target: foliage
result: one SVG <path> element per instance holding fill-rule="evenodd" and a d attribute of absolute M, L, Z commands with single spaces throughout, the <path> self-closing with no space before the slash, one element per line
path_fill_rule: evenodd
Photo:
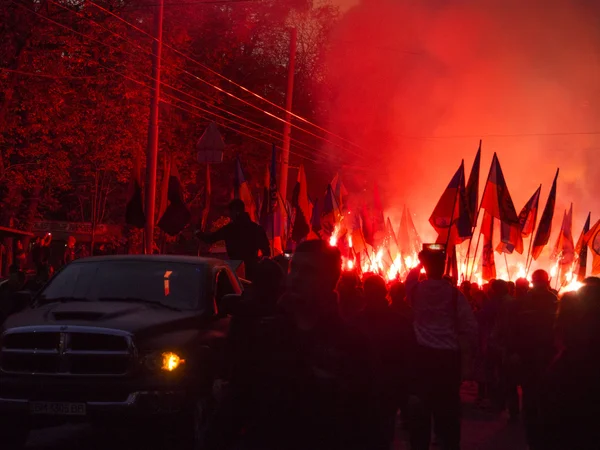
<path fill-rule="evenodd" d="M 64 220 L 122 223 L 129 179 L 134 154 L 145 155 L 150 100 L 152 39 L 144 33 L 152 33 L 153 0 L 93 1 L 134 25 L 138 30 L 89 2 L 60 0 L 11 0 L 0 12 L 0 68 L 12 70 L 0 70 L 0 179 L 4 219 L 23 210 L 23 202 L 32 205 L 31 192 L 41 190 L 41 200 L 34 214 Z M 289 45 L 289 25 L 296 26 L 299 31 L 296 84 L 294 95 L 295 111 L 312 120 L 319 116 L 321 105 L 316 94 L 325 90 L 323 73 L 322 44 L 337 18 L 337 10 L 326 3 L 313 7 L 308 0 L 263 0 L 245 3 L 190 5 L 167 5 L 165 9 L 161 104 L 159 178 L 162 174 L 160 160 L 174 154 L 190 205 L 196 205 L 203 191 L 205 169 L 196 162 L 195 143 L 209 122 L 216 120 L 227 144 L 225 164 L 214 166 L 212 189 L 218 204 L 227 202 L 232 185 L 233 159 L 240 154 L 249 178 L 255 186 L 262 181 L 270 153 L 269 146 L 243 135 L 239 131 L 279 144 L 282 123 L 216 89 L 213 85 L 269 112 L 280 114 L 276 109 L 243 91 L 202 66 L 208 67 L 279 105 L 284 105 Z M 249 130 L 231 121 L 243 123 L 263 131 Z M 215 108 L 221 108 L 242 117 L 236 118 Z"/>

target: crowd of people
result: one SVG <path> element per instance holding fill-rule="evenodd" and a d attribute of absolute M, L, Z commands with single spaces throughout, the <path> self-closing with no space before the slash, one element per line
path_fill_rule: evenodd
<path fill-rule="evenodd" d="M 459 288 L 445 275 L 445 251 L 424 249 L 419 256 L 420 264 L 409 272 L 405 282 L 387 283 L 378 273 L 343 272 L 340 250 L 319 239 L 299 243 L 291 259 L 283 255 L 270 259 L 265 231 L 245 220 L 243 206 L 234 201 L 231 208 L 233 224 L 216 235 L 197 233 L 202 240 L 225 239 L 228 252 L 236 255 L 250 267 L 251 283 L 239 302 L 227 306 L 232 317 L 224 367 L 215 389 L 216 406 L 203 430 L 205 450 L 390 450 L 400 418 L 412 450 L 429 450 L 432 437 L 446 450 L 461 449 L 461 384 L 478 383 L 478 407 L 507 413 L 511 422 L 523 421 L 530 450 L 599 450 L 600 429 L 595 422 L 600 415 L 600 278 L 587 278 L 580 289 L 558 298 L 545 271 L 534 271 L 531 282 L 522 278 L 513 283 L 494 279 L 484 286 L 464 282 Z M 19 269 L 13 266 L 8 284 L 0 286 L 0 298 L 25 284 Z M 41 271 L 28 289 L 37 290 L 50 274 Z"/>
<path fill-rule="evenodd" d="M 459 450 L 461 438 L 461 386 L 465 381 L 478 383 L 479 407 L 508 412 L 510 422 L 520 421 L 521 411 L 530 450 L 600 449 L 600 433 L 594 422 L 600 403 L 598 344 L 600 340 L 600 278 L 587 278 L 582 288 L 559 299 L 550 286 L 549 275 L 541 269 L 533 274 L 531 284 L 523 279 L 511 283 L 496 279 L 482 287 L 465 283 L 459 288 L 444 276 L 445 253 L 421 252 L 420 265 L 411 271 L 405 283 L 387 284 L 380 275 L 341 271 L 341 253 L 322 240 L 300 243 L 290 262 L 288 274 L 274 261 L 266 258 L 255 267 L 253 288 L 245 293 L 242 302 L 233 309 L 225 394 L 206 430 L 206 449 L 391 449 L 399 416 L 407 433 L 412 450 L 429 450 L 433 435 L 444 450 Z"/>

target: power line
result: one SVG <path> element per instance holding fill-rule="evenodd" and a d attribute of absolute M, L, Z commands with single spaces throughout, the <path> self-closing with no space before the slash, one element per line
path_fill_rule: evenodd
<path fill-rule="evenodd" d="M 256 93 L 250 90 L 212 69 L 173 47 L 163 42 L 163 46 L 170 49 L 176 53 L 206 70 L 220 78 L 241 89 L 245 92 L 259 99 L 284 112 L 288 113 L 293 117 L 341 140 L 363 151 L 365 151 L 362 147 L 324 128 L 319 126 L 300 116 L 284 108 Z M 99 9 L 111 15 L 126 24 L 156 41 L 156 37 L 119 16 L 113 12 L 99 5 L 92 0 L 88 0 L 89 3 L 95 6 Z M 211 84 L 193 74 L 190 74 L 199 80 L 208 84 L 223 93 L 251 106 L 280 121 L 285 122 L 285 120 L 271 113 L 261 109 L 217 86 Z M 296 128 L 312 135 L 325 140 L 324 138 L 313 134 L 293 124 L 291 125 Z M 364 158 L 364 155 L 350 151 L 360 158 Z M 334 145 L 338 145 L 329 141 Z"/>
<path fill-rule="evenodd" d="M 493 138 L 507 138 L 530 137 L 566 136 L 582 136 L 587 135 L 591 136 L 600 135 L 600 131 L 596 132 L 597 131 L 581 132 L 551 132 L 537 133 L 491 134 L 465 135 L 443 135 L 421 136 L 400 136 L 405 139 L 423 140 L 450 139 L 470 139 Z"/>
<path fill-rule="evenodd" d="M 65 25 L 55 21 L 19 4 L 12 0 L 10 0 L 18 6 L 31 12 L 59 26 L 83 37 L 113 49 L 115 49 L 134 56 L 136 54 L 119 49 L 98 40 L 75 30 Z M 136 80 L 99 63 L 97 63 L 106 69 L 114 72 L 146 87 L 148 86 Z M 214 115 L 230 122 L 238 124 L 247 128 L 254 129 L 238 122 L 223 117 L 209 111 L 203 110 L 210 114 Z M 303 154 L 291 151 L 290 153 L 305 159 L 317 162 L 317 161 Z M 176 91 L 178 91 L 193 98 L 197 98 L 163 82 L 160 83 Z M 132 72 L 140 74 L 144 77 L 154 81 L 154 78 L 135 70 Z M 275 131 L 263 126 L 262 127 L 270 132 L 268 137 L 272 137 L 271 134 Z M 178 100 L 189 104 L 197 108 L 202 109 L 183 100 L 179 99 Z M 259 130 L 254 130 L 261 133 L 267 134 Z M 303 143 L 301 144 L 306 146 L 308 145 Z M 314 148 L 310 147 L 310 149 L 315 150 Z"/>
<path fill-rule="evenodd" d="M 186 104 L 207 114 L 213 115 L 221 119 L 257 132 L 262 134 L 266 134 L 265 132 L 261 131 L 227 118 L 220 116 L 217 114 L 204 109 L 178 98 L 171 96 L 167 94 L 168 98 Z M 113 69 L 100 63 L 97 63 L 102 67 L 133 82 L 153 91 L 152 87 L 123 73 Z M 228 125 L 220 124 L 226 128 L 232 129 L 240 134 L 253 138 L 268 145 L 272 145 L 272 142 L 267 141 L 257 138 L 256 136 L 250 135 Z M 318 164 L 319 161 L 302 154 L 290 150 L 290 153 Z M 190 111 L 172 103 L 168 102 L 161 98 L 161 102 L 166 103 L 188 112 Z M 211 120 L 197 113 L 193 115 L 209 120 Z M 268 137 L 273 137 L 269 135 Z"/>
<path fill-rule="evenodd" d="M 130 40 L 119 34 L 109 29 L 80 13 L 64 6 L 52 0 L 48 1 L 87 20 L 104 30 L 132 45 L 136 47 L 141 51 L 148 55 L 153 55 L 152 51 L 146 50 L 139 44 Z M 100 41 L 92 37 L 77 31 L 67 26 L 49 19 L 51 21 L 64 28 L 100 44 L 119 51 L 135 56 L 135 54 L 121 49 L 117 49 L 109 44 Z M 219 90 L 221 89 L 187 71 L 170 64 L 169 66 L 174 69 L 187 74 Z M 167 84 L 161 81 L 161 84 L 165 86 L 206 104 L 207 102 Z M 296 127 L 305 132 L 326 142 L 339 146 L 339 144 L 334 143 L 322 137 L 296 126 Z M 292 141 L 297 142 L 311 150 L 318 152 L 320 151 L 294 138 L 291 138 Z M 255 124 L 268 130 L 272 133 L 282 134 L 262 125 Z M 251 106 L 272 116 L 272 114 L 260 109 L 249 103 L 245 102 Z M 141 76 L 152 79 L 149 75 L 143 74 Z M 225 110 L 224 111 L 229 114 L 235 116 L 235 114 Z M 255 123 L 247 119 L 241 118 L 250 123 Z M 37 14 L 35 11 L 29 10 L 29 11 Z M 283 122 L 286 120 L 277 118 Z M 186 85 L 192 89 L 192 86 Z M 216 107 L 218 109 L 224 109 Z"/>
<path fill-rule="evenodd" d="M 46 74 L 35 72 L 29 72 L 0 67 L 0 71 L 10 72 L 13 73 L 28 76 L 44 78 L 53 79 L 88 79 L 95 78 L 95 76 L 80 76 L 58 75 Z"/>
<path fill-rule="evenodd" d="M 179 2 L 174 2 L 164 3 L 164 7 L 171 6 L 183 6 L 208 5 L 222 5 L 242 3 L 257 3 L 259 0 L 209 0 L 211 1 Z M 156 7 L 160 4 L 142 4 L 144 5 L 131 6 L 127 6 L 122 9 L 125 10 L 129 10 L 142 9 L 148 7 Z"/>

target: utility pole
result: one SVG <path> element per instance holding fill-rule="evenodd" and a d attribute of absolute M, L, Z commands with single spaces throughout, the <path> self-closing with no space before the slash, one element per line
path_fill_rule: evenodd
<path fill-rule="evenodd" d="M 151 95 L 150 116 L 148 135 L 147 158 L 146 162 L 147 168 L 146 176 L 145 215 L 146 219 L 145 234 L 145 254 L 153 254 L 155 205 L 156 197 L 156 187 L 157 165 L 159 133 L 159 122 L 160 81 L 161 69 L 162 36 L 164 5 L 164 0 L 159 0 L 158 10 L 154 14 L 155 39 L 153 46 L 152 64 L 153 90 Z"/>
<path fill-rule="evenodd" d="M 287 197 L 288 174 L 290 146 L 291 122 L 292 118 L 291 114 L 293 99 L 294 78 L 295 68 L 296 49 L 297 37 L 297 29 L 292 27 L 290 35 L 290 51 L 288 71 L 288 81 L 286 95 L 286 101 L 285 110 L 286 108 L 283 136 L 282 156 L 279 189 L 281 197 L 285 201 Z"/>

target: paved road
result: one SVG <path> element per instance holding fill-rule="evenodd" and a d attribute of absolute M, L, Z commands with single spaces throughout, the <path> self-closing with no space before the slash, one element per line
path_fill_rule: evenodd
<path fill-rule="evenodd" d="M 462 450 L 526 450 L 523 429 L 520 424 L 509 425 L 505 414 L 500 414 L 476 408 L 473 403 L 476 391 L 473 386 L 464 386 L 462 394 L 464 403 L 463 416 L 463 427 Z M 28 447 L 31 450 L 104 450 L 114 443 L 109 437 L 100 435 L 87 426 L 68 426 L 37 431 L 32 434 Z M 394 445 L 394 450 L 409 450 L 401 434 Z"/>

